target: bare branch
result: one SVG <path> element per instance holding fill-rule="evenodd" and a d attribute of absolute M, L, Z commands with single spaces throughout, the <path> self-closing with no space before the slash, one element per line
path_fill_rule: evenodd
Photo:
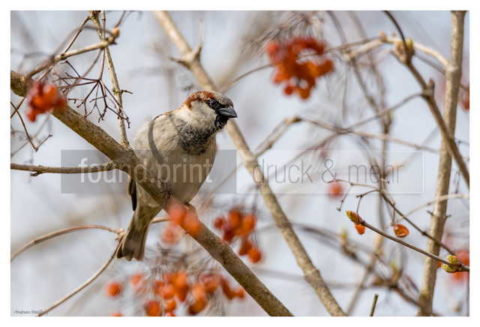
<path fill-rule="evenodd" d="M 249 148 L 242 133 L 237 125 L 234 121 L 229 121 L 226 127 L 227 131 L 245 163 L 247 169 L 253 177 L 254 181 L 263 197 L 265 203 L 275 221 L 276 224 L 290 248 L 297 262 L 298 266 L 302 269 L 305 278 L 314 289 L 329 313 L 336 316 L 344 316 L 345 314 L 331 293 L 320 272 L 314 265 L 300 240 L 292 228 L 290 222 L 270 187 L 268 182 L 260 168 L 255 156 Z M 214 90 L 215 86 L 211 79 L 201 65 L 199 58 L 200 51 L 192 51 L 185 39 L 176 26 L 167 12 L 159 11 L 155 13 L 156 18 L 172 41 L 178 48 L 182 56 L 182 62 L 192 73 L 197 79 L 200 85 L 206 89 Z"/>
<path fill-rule="evenodd" d="M 119 34 L 112 34 L 106 38 L 102 41 L 96 44 L 91 45 L 84 48 L 62 53 L 53 57 L 30 72 L 27 76 L 31 77 L 53 65 L 59 62 L 67 59 L 73 56 L 75 56 L 99 49 L 106 49 L 109 45 L 114 43 L 118 35 Z"/>
<path fill-rule="evenodd" d="M 458 149 L 452 148 L 452 140 L 449 135 L 455 135 L 456 113 L 461 72 L 463 51 L 464 25 L 465 12 L 460 11 L 456 11 L 451 14 L 452 20 L 451 43 L 451 58 L 448 65 L 446 77 L 445 106 L 444 118 L 443 119 L 440 112 L 436 112 L 437 120 L 441 119 L 445 126 L 441 128 L 443 137 L 441 141 L 439 167 L 437 177 L 436 199 L 438 199 L 449 193 L 450 180 L 452 165 L 452 154 L 468 186 L 469 184 L 469 176 L 464 163 L 457 160 Z M 432 304 L 436 281 L 436 261 L 427 258 L 425 261 L 422 287 L 419 301 L 423 306 L 418 315 L 430 315 L 432 311 Z M 435 239 L 441 239 L 443 234 L 446 218 L 447 207 L 448 201 L 442 201 L 438 200 L 434 206 L 433 215 L 431 216 L 430 233 Z M 428 252 L 439 254 L 440 248 L 437 243 L 430 241 L 427 246 Z M 457 149 L 457 152 L 451 151 Z"/>
<path fill-rule="evenodd" d="M 125 122 L 126 117 L 124 112 L 122 94 L 123 92 L 119 85 L 119 83 L 111 55 L 110 50 L 108 46 L 105 46 L 105 53 L 106 63 L 110 73 L 110 77 L 113 87 L 113 91 L 116 101 L 118 104 L 118 118 L 120 127 L 121 139 L 123 145 L 128 147 L 129 143 L 127 137 Z M 99 38 L 105 42 L 108 38 L 103 31 L 102 27 L 98 18 L 99 12 L 93 11 L 90 16 L 90 19 L 94 22 L 98 29 Z M 105 12 L 103 12 L 103 19 L 105 22 Z"/>
<path fill-rule="evenodd" d="M 387 11 L 386 13 L 395 25 L 402 36 L 403 45 L 406 50 L 404 58 L 398 58 L 407 67 L 423 90 L 422 98 L 425 100 L 442 134 L 442 140 L 445 144 L 446 148 L 457 164 L 460 171 L 465 182 L 468 187 L 470 186 L 470 177 L 468 168 L 456 144 L 452 131 L 454 132 L 455 118 L 453 118 L 453 127 L 450 120 L 448 125 L 443 118 L 434 95 L 434 84 L 432 80 L 427 83 L 411 61 L 411 53 L 407 45 L 401 29 L 394 17 Z M 454 108 L 449 110 L 453 111 L 452 116 L 455 117 L 461 73 L 461 65 L 463 49 L 463 15 L 461 21 L 461 27 L 454 25 L 454 33 L 459 33 L 459 35 L 452 36 L 452 61 L 447 68 L 446 87 L 446 108 Z"/>
<path fill-rule="evenodd" d="M 82 226 L 78 226 L 65 228 L 60 230 L 45 234 L 32 240 L 25 244 L 19 249 L 12 254 L 10 261 L 12 261 L 22 253 L 28 249 L 38 244 L 56 237 L 62 235 L 77 231 L 91 229 L 95 229 L 108 231 L 119 235 L 121 231 L 113 229 L 109 227 L 100 225 L 84 225 Z"/>
<path fill-rule="evenodd" d="M 447 265 L 451 266 L 452 264 L 446 260 L 436 255 L 423 250 L 413 245 L 406 242 L 399 238 L 394 237 L 384 232 L 372 225 L 368 223 L 361 218 L 358 223 L 383 236 L 384 237 L 389 239 L 402 245 L 428 257 L 436 262 L 441 262 Z M 463 264 L 459 264 L 458 271 L 469 271 L 469 267 Z"/>
<path fill-rule="evenodd" d="M 37 176 L 44 173 L 72 174 L 87 173 L 94 173 L 99 172 L 110 171 L 116 169 L 116 164 L 112 161 L 99 165 L 95 165 L 84 167 L 54 167 L 38 165 L 28 165 L 11 163 L 9 167 L 13 170 L 28 171 L 32 172 L 31 176 Z"/>
<path fill-rule="evenodd" d="M 160 202 L 169 195 L 158 187 L 147 168 L 143 166 L 132 150 L 125 147 L 117 142 L 101 128 L 86 119 L 81 115 L 67 106 L 63 110 L 52 112 L 54 116 L 112 160 L 118 163 L 118 168 L 126 172 L 135 180 L 155 199 Z M 201 232 L 195 239 L 208 251 L 217 254 L 215 258 L 221 259 L 220 264 L 244 287 L 247 292 L 250 290 L 257 290 L 251 296 L 268 314 L 291 315 L 289 311 L 283 305 L 263 284 L 232 250 L 227 250 L 224 246 L 220 248 L 222 241 L 204 225 Z M 24 96 L 27 89 L 28 79 L 17 73 L 11 71 L 11 88 L 17 95 Z M 222 249 L 221 253 L 217 253 L 218 248 Z M 211 249 L 212 243 L 215 248 Z"/>
<path fill-rule="evenodd" d="M 378 299 L 378 294 L 375 294 L 374 297 L 372 305 L 370 312 L 370 316 L 374 316 L 377 303 Z"/>
<path fill-rule="evenodd" d="M 48 313 L 71 298 L 78 293 L 95 281 L 108 267 L 114 259 L 116 255 L 116 253 L 120 245 L 120 243 L 119 242 L 117 246 L 110 257 L 100 269 L 93 275 L 83 284 L 78 287 L 70 293 L 64 297 L 55 302 L 54 304 L 38 313 L 37 316 L 42 316 Z"/>

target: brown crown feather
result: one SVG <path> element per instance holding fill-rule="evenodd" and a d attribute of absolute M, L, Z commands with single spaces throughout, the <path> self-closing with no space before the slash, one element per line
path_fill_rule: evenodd
<path fill-rule="evenodd" d="M 215 96 L 212 92 L 206 91 L 197 91 L 199 92 L 192 93 L 184 102 L 184 103 L 187 107 L 191 109 L 191 106 L 194 101 L 200 101 L 205 102 L 212 98 L 215 98 Z"/>

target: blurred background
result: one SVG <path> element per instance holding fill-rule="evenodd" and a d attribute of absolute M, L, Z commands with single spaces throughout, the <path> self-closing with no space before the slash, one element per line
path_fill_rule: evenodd
<path fill-rule="evenodd" d="M 383 34 L 392 36 L 397 32 L 383 12 L 273 12 L 237 11 L 197 12 L 170 12 L 173 19 L 192 47 L 202 44 L 201 61 L 217 85 L 233 100 L 238 116 L 237 121 L 250 147 L 255 150 L 284 119 L 297 116 L 325 122 L 335 127 L 346 127 L 376 115 L 358 83 L 352 64 L 341 47 L 324 54 L 334 63 L 334 70 L 319 78 L 307 99 L 284 93 L 283 86 L 272 82 L 275 71 L 264 49 L 274 42 L 283 43 L 298 37 L 311 37 L 331 48 L 347 44 L 362 44 Z M 319 178 L 308 185 L 272 181 L 272 186 L 311 257 L 342 307 L 350 308 L 353 315 L 369 315 L 374 294 L 380 295 L 375 314 L 379 316 L 414 316 L 419 309 L 381 281 L 396 279 L 407 295 L 417 301 L 425 257 L 388 240 L 384 241 L 382 259 L 367 278 L 363 289 L 357 290 L 375 245 L 376 234 L 369 230 L 360 236 L 343 212 L 356 209 L 359 199 L 355 196 L 370 190 L 342 183 L 332 191 L 332 177 Z M 200 88 L 189 71 L 169 58 L 180 56 L 151 12 L 114 12 L 106 11 L 106 29 L 119 25 L 120 36 L 110 48 L 121 88 L 130 92 L 123 94 L 123 105 L 129 120 L 128 136 L 131 141 L 139 127 L 154 116 L 175 108 L 192 92 Z M 236 184 L 233 192 L 219 192 L 217 188 L 232 171 L 232 164 L 221 160 L 215 164 L 215 178 L 203 188 L 192 204 L 202 208 L 201 219 L 211 227 L 215 218 L 236 207 L 247 213 L 255 213 L 258 221 L 254 239 L 262 253 L 262 260 L 255 264 L 245 260 L 267 286 L 295 315 L 320 316 L 328 314 L 309 285 L 303 280 L 301 271 L 254 187 L 250 176 L 242 166 L 231 178 Z M 125 229 L 131 217 L 131 205 L 124 185 L 105 185 L 104 191 L 78 194 L 61 192 L 62 176 L 55 174 L 32 176 L 27 172 L 12 170 L 11 252 L 16 251 L 25 243 L 45 233 L 72 226 L 96 224 Z M 11 265 L 11 312 L 42 310 L 67 294 L 90 277 L 107 260 L 115 246 L 115 235 L 98 229 L 67 234 L 37 245 L 14 260 Z M 136 294 L 126 287 L 120 296 L 109 296 L 104 289 L 112 280 L 127 285 L 131 275 L 152 273 L 165 253 L 188 251 L 194 265 L 215 266 L 203 249 L 191 251 L 197 247 L 187 236 L 177 245 L 168 245 L 162 240 L 163 224 L 156 224 L 149 231 L 147 259 L 144 263 L 116 261 L 90 286 L 49 314 L 54 315 L 142 315 L 145 296 Z M 382 142 L 378 139 L 349 134 L 344 135 L 306 123 L 296 123 L 260 158 L 279 167 L 305 152 L 299 160 L 318 168 L 316 177 L 322 175 L 327 161 L 333 163 L 332 171 L 344 179 L 348 168 L 355 164 L 370 167 L 369 159 L 380 159 Z M 87 11 L 13 11 L 11 15 L 11 69 L 26 74 L 60 50 L 89 15 Z M 35 123 L 24 122 L 39 151 L 32 149 L 18 115 L 12 115 L 11 162 L 50 166 L 62 166 L 62 150 L 92 150 L 91 146 L 49 114 L 40 116 Z M 409 163 L 399 170 L 400 183 L 390 188 L 397 207 L 405 213 L 433 199 L 438 165 L 438 153 L 389 141 L 387 164 Z M 422 91 L 409 72 L 392 54 L 392 45 L 383 45 L 358 58 L 356 64 L 369 92 L 382 109 L 387 109 Z M 435 149 L 440 146 L 440 134 L 424 101 L 416 95 L 391 113 L 391 137 Z M 407 37 L 449 58 L 450 12 L 403 12 L 393 12 Z M 465 277 L 458 278 L 439 270 L 433 305 L 435 312 L 442 315 L 468 315 L 468 284 Z M 457 198 L 450 200 L 444 242 L 456 250 L 469 251 L 469 199 Z M 220 294 L 202 314 L 249 316 L 264 315 L 263 311 L 251 298 L 227 300 Z M 118 140 L 119 132 L 115 110 L 94 107 L 95 100 L 79 107 L 70 99 L 70 106 L 85 114 Z M 101 66 L 93 50 L 56 65 L 48 80 L 76 71 L 85 72 L 94 63 L 90 76 L 97 76 Z M 391 233 L 392 208 L 386 205 L 379 209 L 377 193 L 362 196 L 359 213 L 376 227 L 384 219 L 387 231 Z M 443 109 L 444 75 L 426 61 L 415 58 L 415 63 L 425 79 L 436 81 L 436 100 Z M 468 156 L 469 115 L 462 105 L 458 105 L 456 137 L 463 155 Z M 82 30 L 71 49 L 80 49 L 100 41 L 94 28 Z M 469 85 L 469 17 L 467 13 L 462 84 Z M 431 205 L 408 216 L 424 230 L 428 230 Z M 450 193 L 469 194 L 454 164 Z M 374 119 L 356 129 L 366 133 L 383 134 L 380 119 Z M 404 240 L 424 249 L 428 240 L 410 227 L 410 234 Z M 219 150 L 235 150 L 229 136 L 223 132 L 217 138 Z M 71 90 L 67 97 L 86 97 L 92 86 L 79 86 Z M 11 102 L 17 106 L 22 99 L 12 94 Z M 103 83 L 112 87 L 106 71 Z M 26 102 L 18 110 L 25 118 Z"/>

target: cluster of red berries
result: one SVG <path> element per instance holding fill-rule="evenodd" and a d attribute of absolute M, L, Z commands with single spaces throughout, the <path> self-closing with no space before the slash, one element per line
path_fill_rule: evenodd
<path fill-rule="evenodd" d="M 238 209 L 234 208 L 229 211 L 227 215 L 216 218 L 214 222 L 214 227 L 223 232 L 223 240 L 231 245 L 235 240 L 240 240 L 240 246 L 237 253 L 241 256 L 247 255 L 251 263 L 258 263 L 262 258 L 262 253 L 251 239 L 251 235 L 255 228 L 257 219 L 254 213 L 244 214 Z"/>
<path fill-rule="evenodd" d="M 274 40 L 267 43 L 266 48 L 266 52 L 271 62 L 276 68 L 273 79 L 275 84 L 285 83 L 284 92 L 287 96 L 296 93 L 303 99 L 308 99 L 312 90 L 316 84 L 316 79 L 329 73 L 334 70 L 334 65 L 332 60 L 324 57 L 326 44 L 311 37 L 297 37 L 285 42 L 281 42 Z M 313 54 L 307 59 L 308 54 Z"/>
<path fill-rule="evenodd" d="M 31 122 L 35 122 L 37 115 L 56 110 L 60 110 L 64 108 L 66 104 L 66 100 L 62 93 L 58 89 L 56 85 L 51 84 L 47 84 L 37 81 L 35 81 L 29 90 L 27 96 L 28 106 L 27 117 Z"/>
<path fill-rule="evenodd" d="M 228 280 L 223 276 L 217 273 L 210 272 L 201 274 L 196 276 L 187 274 L 184 270 L 179 272 L 166 273 L 160 278 L 152 281 L 148 281 L 143 274 L 139 273 L 131 275 L 129 281 L 130 285 L 137 294 L 145 294 L 150 291 L 149 299 L 144 302 L 143 308 L 145 316 L 176 316 L 176 310 L 182 305 L 184 305 L 189 315 L 196 315 L 202 312 L 207 306 L 211 298 L 219 289 L 229 301 L 235 298 L 244 299 L 246 293 L 242 287 L 232 288 Z M 120 296 L 124 288 L 121 283 L 115 281 L 106 284 L 106 294 L 110 297 L 116 297 Z M 116 312 L 111 316 L 122 316 L 121 312 Z"/>

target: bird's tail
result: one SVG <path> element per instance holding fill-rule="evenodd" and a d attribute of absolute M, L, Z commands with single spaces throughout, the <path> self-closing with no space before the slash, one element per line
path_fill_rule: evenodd
<path fill-rule="evenodd" d="M 122 240 L 122 244 L 121 244 L 117 253 L 117 258 L 124 258 L 128 260 L 136 259 L 137 260 L 142 260 L 144 255 L 146 239 L 147 237 L 148 229 L 151 219 L 144 219 L 147 217 L 139 217 L 139 210 L 136 210 L 131 221 L 126 234 Z"/>

